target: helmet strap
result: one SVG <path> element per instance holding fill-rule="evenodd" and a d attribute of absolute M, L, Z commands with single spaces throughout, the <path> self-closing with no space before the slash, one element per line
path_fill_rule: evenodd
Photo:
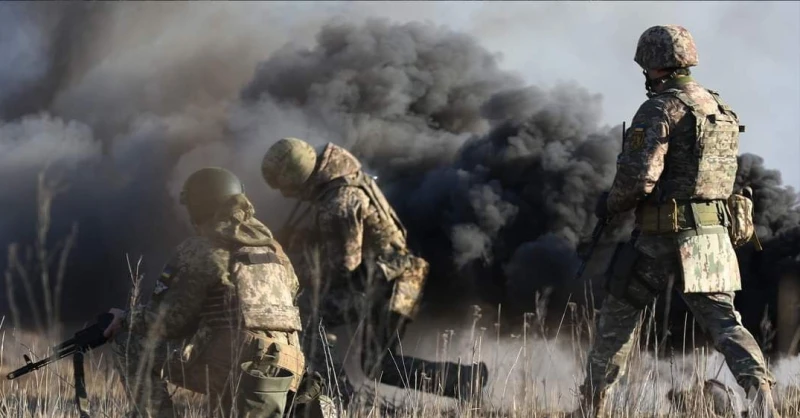
<path fill-rule="evenodd" d="M 671 71 L 666 75 L 655 79 L 651 79 L 648 75 L 647 69 L 642 71 L 645 78 L 645 87 L 647 92 L 646 94 L 649 99 L 653 97 L 658 94 L 655 90 L 657 86 L 661 86 L 668 81 L 684 73 L 684 71 L 679 71 L 682 69 L 676 68 Z"/>

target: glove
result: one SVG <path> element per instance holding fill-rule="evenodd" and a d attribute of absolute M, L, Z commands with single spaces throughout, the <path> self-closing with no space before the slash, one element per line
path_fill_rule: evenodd
<path fill-rule="evenodd" d="M 598 199 L 595 209 L 595 216 L 599 219 L 605 219 L 609 217 L 609 213 L 607 204 L 609 193 L 607 192 L 603 192 Z"/>

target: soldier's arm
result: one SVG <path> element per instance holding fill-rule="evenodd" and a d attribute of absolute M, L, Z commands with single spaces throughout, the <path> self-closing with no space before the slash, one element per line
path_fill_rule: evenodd
<path fill-rule="evenodd" d="M 353 272 L 361 263 L 364 226 L 363 221 L 364 212 L 369 202 L 363 191 L 353 187 L 348 187 L 343 189 L 332 199 L 320 208 L 319 215 L 319 223 L 326 250 L 326 255 L 332 265 L 344 272 Z"/>
<path fill-rule="evenodd" d="M 132 310 L 127 317 L 132 328 L 139 329 L 156 338 L 165 339 L 181 337 L 197 318 L 208 290 L 222 280 L 223 275 L 227 274 L 227 258 L 222 250 L 212 249 L 198 240 L 190 240 L 179 247 L 176 256 L 168 263 L 167 268 L 158 281 L 151 300 L 148 304 Z"/>
<path fill-rule="evenodd" d="M 673 100 L 659 98 L 646 101 L 639 109 L 632 120 L 631 126 L 626 133 L 622 149 L 617 159 L 617 171 L 607 201 L 608 210 L 610 214 L 618 214 L 635 208 L 638 202 L 652 192 L 664 169 L 665 158 L 668 148 L 668 140 L 671 128 L 680 109 Z"/>

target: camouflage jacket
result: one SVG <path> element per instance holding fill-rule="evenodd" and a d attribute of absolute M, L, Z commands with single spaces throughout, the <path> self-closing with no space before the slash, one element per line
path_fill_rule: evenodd
<path fill-rule="evenodd" d="M 213 337 L 215 329 L 246 329 L 263 332 L 279 342 L 299 345 L 297 333 L 300 329 L 300 319 L 294 301 L 299 285 L 291 264 L 278 243 L 272 239 L 271 231 L 253 216 L 253 206 L 243 194 L 229 200 L 228 205 L 220 209 L 213 220 L 196 228 L 199 235 L 187 239 L 179 245 L 158 279 L 151 299 L 148 304 L 134 308 L 129 312 L 127 322 L 131 329 L 159 339 L 188 339 L 190 348 L 195 352 L 201 350 Z"/>
<path fill-rule="evenodd" d="M 609 214 L 617 214 L 633 209 L 646 198 L 657 192 L 656 199 L 699 200 L 726 199 L 732 194 L 737 166 L 738 142 L 738 125 L 734 126 L 735 131 L 716 132 L 704 140 L 698 140 L 698 132 L 705 117 L 700 120 L 695 116 L 730 117 L 738 124 L 736 116 L 714 93 L 705 89 L 688 76 L 680 76 L 667 82 L 662 91 L 642 104 L 633 119 L 630 127 L 626 133 L 622 151 L 617 158 L 617 173 L 608 197 Z M 692 101 L 699 115 L 694 115 L 691 109 L 684 101 Z"/>
<path fill-rule="evenodd" d="M 680 76 L 667 82 L 664 89 L 645 102 L 637 112 L 626 134 L 622 150 L 617 159 L 617 171 L 607 202 L 609 214 L 617 214 L 648 204 L 656 204 L 669 201 L 709 201 L 727 199 L 732 193 L 737 168 L 738 140 L 738 118 L 714 93 L 705 89 L 688 76 Z M 718 292 L 739 290 L 741 286 L 737 259 L 725 227 L 719 226 L 703 231 L 691 230 L 687 232 L 663 236 L 642 234 L 636 242 L 637 249 L 654 257 L 676 257 L 680 262 L 682 290 L 686 292 Z"/>
<path fill-rule="evenodd" d="M 333 144 L 328 144 L 322 153 L 318 169 L 310 180 L 312 187 L 311 198 L 315 211 L 313 221 L 321 247 L 321 259 L 325 261 L 324 269 L 328 272 L 352 272 L 360 266 L 364 258 L 381 257 L 387 259 L 398 253 L 403 254 L 407 253 L 406 240 L 406 232 L 396 215 L 372 179 L 366 176 L 361 170 L 361 166 L 357 159 L 346 150 Z M 350 187 L 365 184 L 373 181 L 366 187 Z"/>

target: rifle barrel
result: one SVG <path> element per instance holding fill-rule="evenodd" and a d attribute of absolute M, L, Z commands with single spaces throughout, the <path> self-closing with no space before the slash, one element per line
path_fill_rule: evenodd
<path fill-rule="evenodd" d="M 11 372 L 7 376 L 7 380 L 12 380 L 48 365 L 56 361 L 73 354 L 76 350 L 74 345 L 65 350 L 61 350 L 54 354 L 37 362 L 29 362 L 24 366 Z"/>

